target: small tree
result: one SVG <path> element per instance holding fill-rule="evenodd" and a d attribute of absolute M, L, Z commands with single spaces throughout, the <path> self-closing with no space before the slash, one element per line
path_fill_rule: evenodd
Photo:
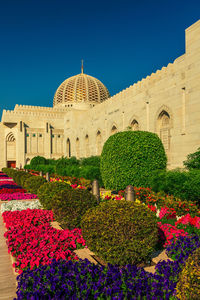
<path fill-rule="evenodd" d="M 189 170 L 198 169 L 200 169 L 200 148 L 198 148 L 196 152 L 193 153 L 188 155 L 187 158 L 187 160 L 183 162 L 184 166 Z"/>

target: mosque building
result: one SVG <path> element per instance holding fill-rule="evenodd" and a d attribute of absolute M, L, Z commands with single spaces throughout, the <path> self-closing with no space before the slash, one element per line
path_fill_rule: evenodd
<path fill-rule="evenodd" d="M 83 68 L 80 74 L 67 79 L 58 87 L 53 100 L 53 107 L 44 107 L 20 105 L 16 104 L 14 110 L 3 110 L 0 126 L 0 167 L 20 167 L 29 162 L 34 156 L 40 155 L 49 158 L 55 158 L 76 156 L 78 158 L 101 154 L 103 145 L 110 135 L 127 129 L 147 131 L 157 133 L 162 140 L 168 159 L 168 168 L 182 167 L 184 161 L 189 153 L 195 152 L 200 145 L 200 20 L 185 30 L 185 53 L 167 66 L 125 89 L 111 97 L 105 85 L 97 79 L 84 73 Z"/>

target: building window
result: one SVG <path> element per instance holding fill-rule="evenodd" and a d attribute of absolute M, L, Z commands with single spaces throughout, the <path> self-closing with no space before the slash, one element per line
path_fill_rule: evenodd
<path fill-rule="evenodd" d="M 53 133 L 52 138 L 54 138 L 54 134 Z"/>
<path fill-rule="evenodd" d="M 37 137 L 36 136 L 35 132 L 34 134 L 32 134 L 33 137 Z"/>
<path fill-rule="evenodd" d="M 42 134 L 39 134 L 39 137 L 42 137 Z"/>
<path fill-rule="evenodd" d="M 58 138 L 60 138 L 60 135 L 58 135 Z"/>
<path fill-rule="evenodd" d="M 26 137 L 29 137 L 29 134 L 27 132 Z"/>

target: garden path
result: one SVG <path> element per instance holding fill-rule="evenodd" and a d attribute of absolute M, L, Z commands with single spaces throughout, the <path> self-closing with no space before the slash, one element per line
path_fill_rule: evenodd
<path fill-rule="evenodd" d="M 4 237 L 5 229 L 2 216 L 0 213 L 0 300 L 10 300 L 16 297 L 16 277 L 13 272 L 12 264 L 10 256 L 8 253 L 8 248 L 6 244 L 6 240 Z M 0 202 L 0 207 L 1 205 L 1 200 Z"/>

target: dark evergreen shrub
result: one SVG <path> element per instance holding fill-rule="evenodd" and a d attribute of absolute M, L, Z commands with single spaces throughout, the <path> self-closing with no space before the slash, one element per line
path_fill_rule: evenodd
<path fill-rule="evenodd" d="M 119 200 L 108 200 L 110 201 L 100 203 L 97 207 L 89 210 L 86 213 L 82 218 L 81 225 L 83 236 L 86 241 L 86 245 L 98 256 L 108 263 L 122 265 L 139 263 L 148 259 L 148 257 L 153 250 L 158 240 L 158 236 L 157 219 L 154 213 L 145 206 L 131 201 Z"/>
<path fill-rule="evenodd" d="M 90 156 L 92 157 L 82 158 L 81 161 L 81 166 L 92 166 L 100 168 L 100 156 Z"/>
<path fill-rule="evenodd" d="M 52 209 L 52 201 L 53 197 L 57 194 L 60 194 L 61 191 L 68 189 L 73 189 L 67 183 L 63 182 L 47 182 L 49 183 L 44 183 L 39 189 L 37 194 L 41 204 L 42 204 L 45 209 Z"/>
<path fill-rule="evenodd" d="M 79 176 L 82 177 L 86 179 L 90 179 L 92 182 L 95 178 L 96 179 L 99 181 L 100 186 L 102 186 L 102 180 L 100 170 L 100 168 L 95 166 L 89 165 L 84 165 L 86 166 L 82 166 L 79 173 Z"/>
<path fill-rule="evenodd" d="M 152 171 L 159 169 L 165 169 L 167 160 L 163 145 L 159 137 L 154 133 L 142 131 L 123 131 L 115 134 L 109 137 L 109 138 L 104 145 L 101 157 L 101 174 L 103 182 L 106 188 L 117 190 L 124 189 L 127 185 L 142 186 L 144 187 L 149 185 L 149 183 Z"/>
<path fill-rule="evenodd" d="M 66 175 L 67 171 L 69 173 L 69 170 L 71 170 L 70 166 L 71 167 L 78 167 L 79 165 L 79 160 L 76 159 L 76 157 L 66 158 L 63 157 L 57 160 L 55 168 L 56 174 L 63 176 L 71 176 L 71 174 L 67 174 Z M 69 166 L 69 168 L 66 172 L 66 170 Z"/>
<path fill-rule="evenodd" d="M 32 158 L 30 164 L 31 167 L 34 171 L 34 168 L 38 166 L 39 165 L 45 165 L 46 163 L 46 159 L 44 157 L 40 156 L 35 156 L 37 157 Z"/>
<path fill-rule="evenodd" d="M 187 160 L 183 162 L 184 166 L 189 170 L 198 169 L 200 170 L 200 148 L 198 148 L 196 152 L 188 155 L 187 158 Z"/>
<path fill-rule="evenodd" d="M 40 176 L 31 176 L 30 178 L 26 179 L 24 183 L 24 187 L 28 192 L 32 193 L 37 194 L 38 190 L 46 181 L 46 179 Z"/>
<path fill-rule="evenodd" d="M 89 191 L 81 189 L 75 189 L 69 190 L 70 189 L 60 192 L 62 193 L 57 193 L 54 197 L 52 201 L 52 207 L 56 220 L 61 224 L 63 228 L 67 228 L 72 229 L 80 226 L 81 219 L 82 217 L 89 208 L 94 207 L 98 204 L 96 199 Z"/>

